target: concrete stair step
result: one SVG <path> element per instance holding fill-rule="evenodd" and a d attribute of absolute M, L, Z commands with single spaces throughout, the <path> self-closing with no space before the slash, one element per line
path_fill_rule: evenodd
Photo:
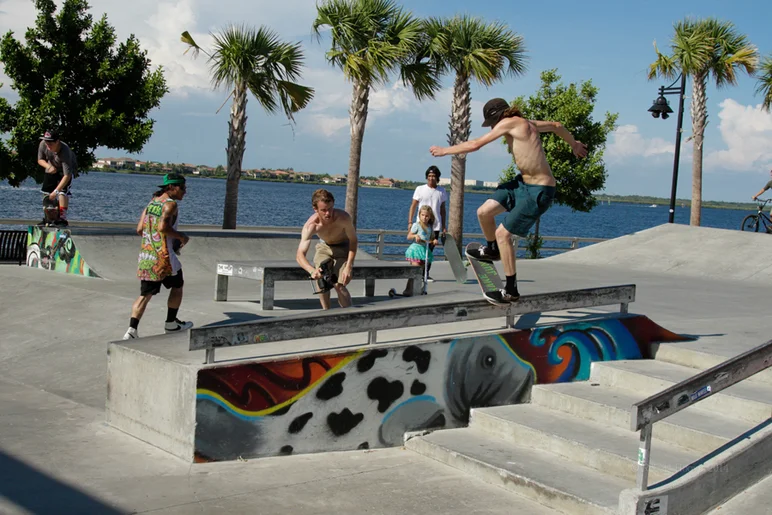
<path fill-rule="evenodd" d="M 590 381 L 602 385 L 626 389 L 638 392 L 645 397 L 652 395 L 691 377 L 697 373 L 695 369 L 657 360 L 624 360 L 622 361 L 596 362 L 592 364 Z M 758 425 L 772 415 L 772 386 L 745 381 L 734 385 L 699 402 L 700 408 L 707 410 L 717 410 L 725 416 L 742 419 Z"/>
<path fill-rule="evenodd" d="M 619 388 L 611 388 L 587 381 L 582 382 L 562 383 L 534 386 L 531 393 L 531 404 L 542 406 L 588 420 L 624 429 L 630 429 L 630 409 L 633 404 L 645 398 L 645 394 Z M 653 432 L 653 439 L 671 443 L 706 455 L 755 426 L 752 422 L 727 417 L 715 411 L 702 410 L 699 404 L 681 411 L 656 423 Z"/>
<path fill-rule="evenodd" d="M 772 511 L 772 474 L 754 485 L 746 489 L 729 500 L 708 513 L 708 515 L 769 515 Z"/>
<path fill-rule="evenodd" d="M 548 507 L 570 515 L 581 515 L 616 514 L 620 491 L 631 487 L 635 484 L 559 457 L 551 453 L 532 448 L 527 442 L 520 444 L 505 441 L 472 428 L 435 431 L 427 435 L 411 438 L 406 443 L 407 448 L 473 475 L 490 483 L 501 486 Z"/>
<path fill-rule="evenodd" d="M 656 344 L 652 346 L 652 351 L 656 360 L 662 361 L 697 369 L 701 371 L 708 369 L 721 364 L 732 357 L 694 349 L 679 343 L 674 344 L 670 343 L 666 344 Z M 767 369 L 749 377 L 746 381 L 762 383 L 772 386 L 772 368 Z"/>
<path fill-rule="evenodd" d="M 580 419 L 569 414 L 530 404 L 473 409 L 469 427 L 510 443 L 526 443 L 531 448 L 552 453 L 583 466 L 632 482 L 636 481 L 639 438 L 637 432 Z M 659 482 L 686 468 L 704 455 L 669 443 L 657 441 L 652 443 L 650 470 L 650 483 Z"/>

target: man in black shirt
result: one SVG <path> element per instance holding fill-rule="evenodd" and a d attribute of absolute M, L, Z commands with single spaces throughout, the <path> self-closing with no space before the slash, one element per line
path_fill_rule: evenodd
<path fill-rule="evenodd" d="M 68 226 L 67 218 L 68 200 L 72 181 L 77 169 L 77 163 L 75 155 L 67 144 L 61 141 L 56 131 L 52 130 L 47 130 L 42 137 L 38 150 L 38 164 L 46 170 L 41 189 L 47 195 L 44 199 L 44 206 L 52 204 L 58 204 L 58 218 L 53 224 Z"/>

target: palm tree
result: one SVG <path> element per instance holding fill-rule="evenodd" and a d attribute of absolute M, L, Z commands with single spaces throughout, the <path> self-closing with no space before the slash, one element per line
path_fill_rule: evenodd
<path fill-rule="evenodd" d="M 266 111 L 272 113 L 282 110 L 289 120 L 293 121 L 293 114 L 306 106 L 313 97 L 314 89 L 297 84 L 304 58 L 300 45 L 282 42 L 272 30 L 262 26 L 256 30 L 243 26 L 228 26 L 218 34 L 213 34 L 214 48 L 211 53 L 206 52 L 195 42 L 188 31 L 183 32 L 181 39 L 197 55 L 200 50 L 209 57 L 213 88 L 224 86 L 230 89 L 233 100 L 231 108 L 227 149 L 227 172 L 226 191 L 223 216 L 223 229 L 236 229 L 239 181 L 241 176 L 243 156 L 245 152 L 247 92 L 251 92 Z"/>
<path fill-rule="evenodd" d="M 319 39 L 323 29 L 329 29 L 331 37 L 331 49 L 325 54 L 329 63 L 342 70 L 346 79 L 354 83 L 349 113 L 351 137 L 345 208 L 356 225 L 359 181 L 363 139 L 368 111 L 370 89 L 387 83 L 391 74 L 398 71 L 404 84 L 410 87 L 417 99 L 433 98 L 435 92 L 439 87 L 439 82 L 429 63 L 410 61 L 423 39 L 421 22 L 390 0 L 327 0 L 317 7 L 317 17 L 313 24 L 313 31 Z"/>
<path fill-rule="evenodd" d="M 759 77 L 756 93 L 763 95 L 762 107 L 768 111 L 772 110 L 772 54 L 766 57 L 765 57 L 760 66 L 758 71 Z"/>
<path fill-rule="evenodd" d="M 499 22 L 487 23 L 481 19 L 463 15 L 447 19 L 431 18 L 425 21 L 424 29 L 429 46 L 424 49 L 425 58 L 442 74 L 455 73 L 449 127 L 448 144 L 452 146 L 467 141 L 471 132 L 471 79 L 488 87 L 508 76 L 517 76 L 523 74 L 526 68 L 525 48 L 523 38 L 510 30 L 506 25 Z M 464 190 L 466 155 L 459 154 L 452 157 L 451 166 L 451 187 L 449 232 L 461 246 L 463 232 Z"/>
<path fill-rule="evenodd" d="M 728 85 L 737 85 L 737 70 L 742 70 L 749 74 L 753 74 L 758 63 L 758 53 L 755 46 L 749 43 L 746 36 L 739 33 L 731 22 L 709 18 L 700 20 L 686 19 L 675 24 L 671 45 L 672 55 L 664 55 L 655 47 L 658 59 L 649 66 L 649 79 L 660 77 L 671 79 L 682 73 L 692 78 L 692 91 L 691 112 L 693 131 L 692 198 L 690 224 L 700 226 L 701 220 L 703 151 L 704 134 L 707 120 L 707 97 L 706 92 L 708 79 L 712 76 L 714 82 L 718 88 Z"/>

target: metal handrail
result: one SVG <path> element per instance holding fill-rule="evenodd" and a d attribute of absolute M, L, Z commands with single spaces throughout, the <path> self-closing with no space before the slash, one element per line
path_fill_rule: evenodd
<path fill-rule="evenodd" d="M 636 431 L 640 430 L 638 460 L 637 487 L 644 492 L 648 486 L 648 475 L 653 424 L 703 400 L 755 374 L 764 370 L 772 365 L 772 339 L 763 344 L 679 383 L 633 405 L 631 409 L 631 430 Z"/>
<path fill-rule="evenodd" d="M 377 344 L 377 331 L 502 317 L 506 317 L 506 327 L 513 327 L 515 316 L 530 313 L 545 312 L 619 304 L 621 313 L 628 313 L 628 303 L 634 302 L 636 288 L 634 284 L 545 293 L 522 296 L 518 302 L 505 306 L 492 305 L 478 296 L 461 300 L 452 300 L 423 298 L 424 302 L 400 306 L 374 306 L 362 308 L 350 308 L 269 318 L 252 321 L 194 328 L 190 330 L 189 351 L 206 350 L 205 363 L 214 363 L 216 349 L 288 340 L 368 332 L 368 344 Z"/>
<path fill-rule="evenodd" d="M 375 241 L 360 241 L 360 246 L 374 246 L 375 249 L 373 253 L 378 259 L 403 259 L 405 255 L 385 252 L 386 247 L 407 247 L 411 244 L 406 241 L 386 241 L 386 236 L 405 236 L 407 231 L 401 230 L 367 229 L 357 229 L 357 235 L 376 236 Z M 545 242 L 566 242 L 570 244 L 566 247 L 551 246 L 540 248 L 546 252 L 566 252 L 580 248 L 580 243 L 596 243 L 606 241 L 608 238 L 600 238 L 561 236 L 541 236 Z M 132 222 L 110 222 L 76 221 L 77 227 L 92 228 L 113 228 L 134 229 L 137 225 Z M 255 226 L 238 226 L 239 231 L 269 232 L 301 233 L 303 227 Z M 215 230 L 221 229 L 221 225 L 203 224 L 180 224 L 180 230 L 208 229 Z M 0 225 L 36 225 L 37 221 L 22 219 L 0 219 Z M 479 233 L 463 233 L 463 239 L 483 239 L 485 234 Z M 517 237 L 518 248 L 523 248 L 525 240 Z M 441 254 L 435 254 L 435 259 L 442 260 L 446 258 Z"/>

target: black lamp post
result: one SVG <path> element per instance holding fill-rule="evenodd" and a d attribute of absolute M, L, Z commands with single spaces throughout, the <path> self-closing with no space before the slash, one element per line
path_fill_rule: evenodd
<path fill-rule="evenodd" d="M 681 141 L 686 77 L 681 73 L 680 80 L 680 87 L 672 87 L 680 79 L 676 79 L 669 87 L 660 86 L 659 91 L 659 96 L 648 110 L 654 118 L 658 118 L 667 119 L 672 111 L 664 95 L 679 94 L 679 102 L 677 130 L 672 179 L 671 194 L 669 216 L 669 223 L 674 223 L 674 218 L 677 183 L 680 154 Z"/>

